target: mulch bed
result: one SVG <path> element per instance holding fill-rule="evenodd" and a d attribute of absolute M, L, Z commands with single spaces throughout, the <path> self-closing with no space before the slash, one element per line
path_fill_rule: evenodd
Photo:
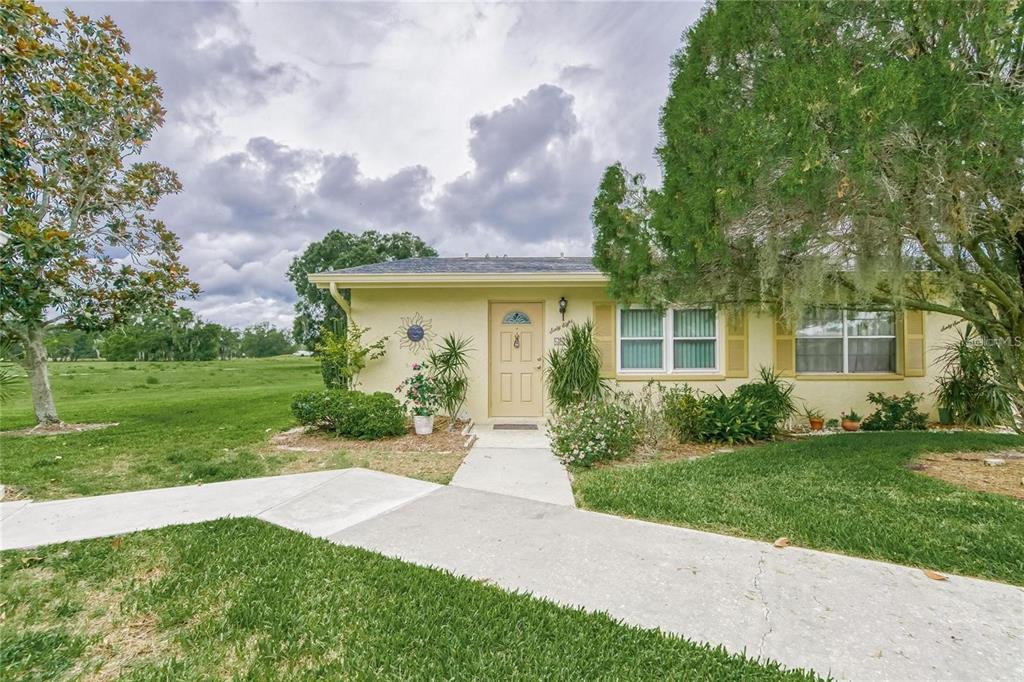
<path fill-rule="evenodd" d="M 1024 500 L 1024 452 L 1016 451 L 979 453 L 975 452 L 927 454 L 907 465 L 911 470 L 977 491 L 1001 494 Z M 986 465 L 984 459 L 1003 459 L 1005 463 L 997 466 Z"/>
<path fill-rule="evenodd" d="M 75 424 L 59 422 L 54 424 L 42 424 L 29 428 L 4 431 L 0 432 L 0 436 L 16 436 L 20 437 L 29 436 L 45 436 L 64 435 L 102 429 L 117 426 L 117 422 L 109 423 L 91 423 Z"/>
<path fill-rule="evenodd" d="M 464 424 L 458 423 L 453 431 L 447 430 L 447 420 L 435 418 L 435 428 L 432 434 L 425 436 L 416 435 L 411 427 L 404 436 L 368 441 L 339 437 L 330 432 L 314 428 L 300 427 L 274 435 L 269 442 L 268 450 L 292 458 L 279 472 L 283 474 L 322 470 L 336 465 L 332 457 L 343 452 L 348 466 L 354 466 L 445 484 L 449 482 L 468 451 L 467 443 L 469 439 L 461 433 Z"/>
<path fill-rule="evenodd" d="M 416 435 L 411 427 L 406 435 L 376 440 L 361 440 L 339 437 L 330 432 L 310 427 L 300 427 L 274 435 L 270 440 L 271 448 L 275 450 L 297 452 L 329 452 L 341 450 L 349 452 L 385 451 L 392 452 L 415 452 L 464 453 L 468 451 L 466 445 L 467 437 L 462 435 L 463 424 L 459 422 L 454 430 L 448 431 L 446 419 L 436 417 L 433 434 L 425 436 Z"/>

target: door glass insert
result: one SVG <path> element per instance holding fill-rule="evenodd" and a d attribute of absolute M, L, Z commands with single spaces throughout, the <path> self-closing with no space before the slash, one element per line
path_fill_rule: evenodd
<path fill-rule="evenodd" d="M 529 324 L 531 323 L 529 316 L 520 311 L 513 311 L 506 314 L 501 322 L 508 325 Z"/>

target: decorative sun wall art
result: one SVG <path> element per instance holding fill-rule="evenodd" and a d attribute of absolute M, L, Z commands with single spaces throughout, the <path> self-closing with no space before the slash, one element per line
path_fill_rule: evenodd
<path fill-rule="evenodd" d="M 401 318 L 401 323 L 396 331 L 398 336 L 401 347 L 409 349 L 415 353 L 427 348 L 433 338 L 431 320 L 423 318 L 418 312 L 410 316 Z"/>

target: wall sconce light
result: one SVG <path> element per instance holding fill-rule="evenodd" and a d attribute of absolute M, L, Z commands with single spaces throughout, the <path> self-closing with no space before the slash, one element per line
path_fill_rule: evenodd
<path fill-rule="evenodd" d="M 567 308 L 567 301 L 564 296 L 560 298 L 558 305 L 558 309 L 562 319 L 564 321 Z"/>

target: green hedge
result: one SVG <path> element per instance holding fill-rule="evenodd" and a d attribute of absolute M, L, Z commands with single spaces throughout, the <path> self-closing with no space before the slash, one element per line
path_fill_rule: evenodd
<path fill-rule="evenodd" d="M 340 436 L 368 440 L 403 435 L 407 432 L 407 417 L 399 401 L 391 394 L 380 392 L 370 394 L 342 389 L 330 389 L 300 393 L 294 396 L 291 408 L 296 418 L 301 424 L 331 429 Z"/>

